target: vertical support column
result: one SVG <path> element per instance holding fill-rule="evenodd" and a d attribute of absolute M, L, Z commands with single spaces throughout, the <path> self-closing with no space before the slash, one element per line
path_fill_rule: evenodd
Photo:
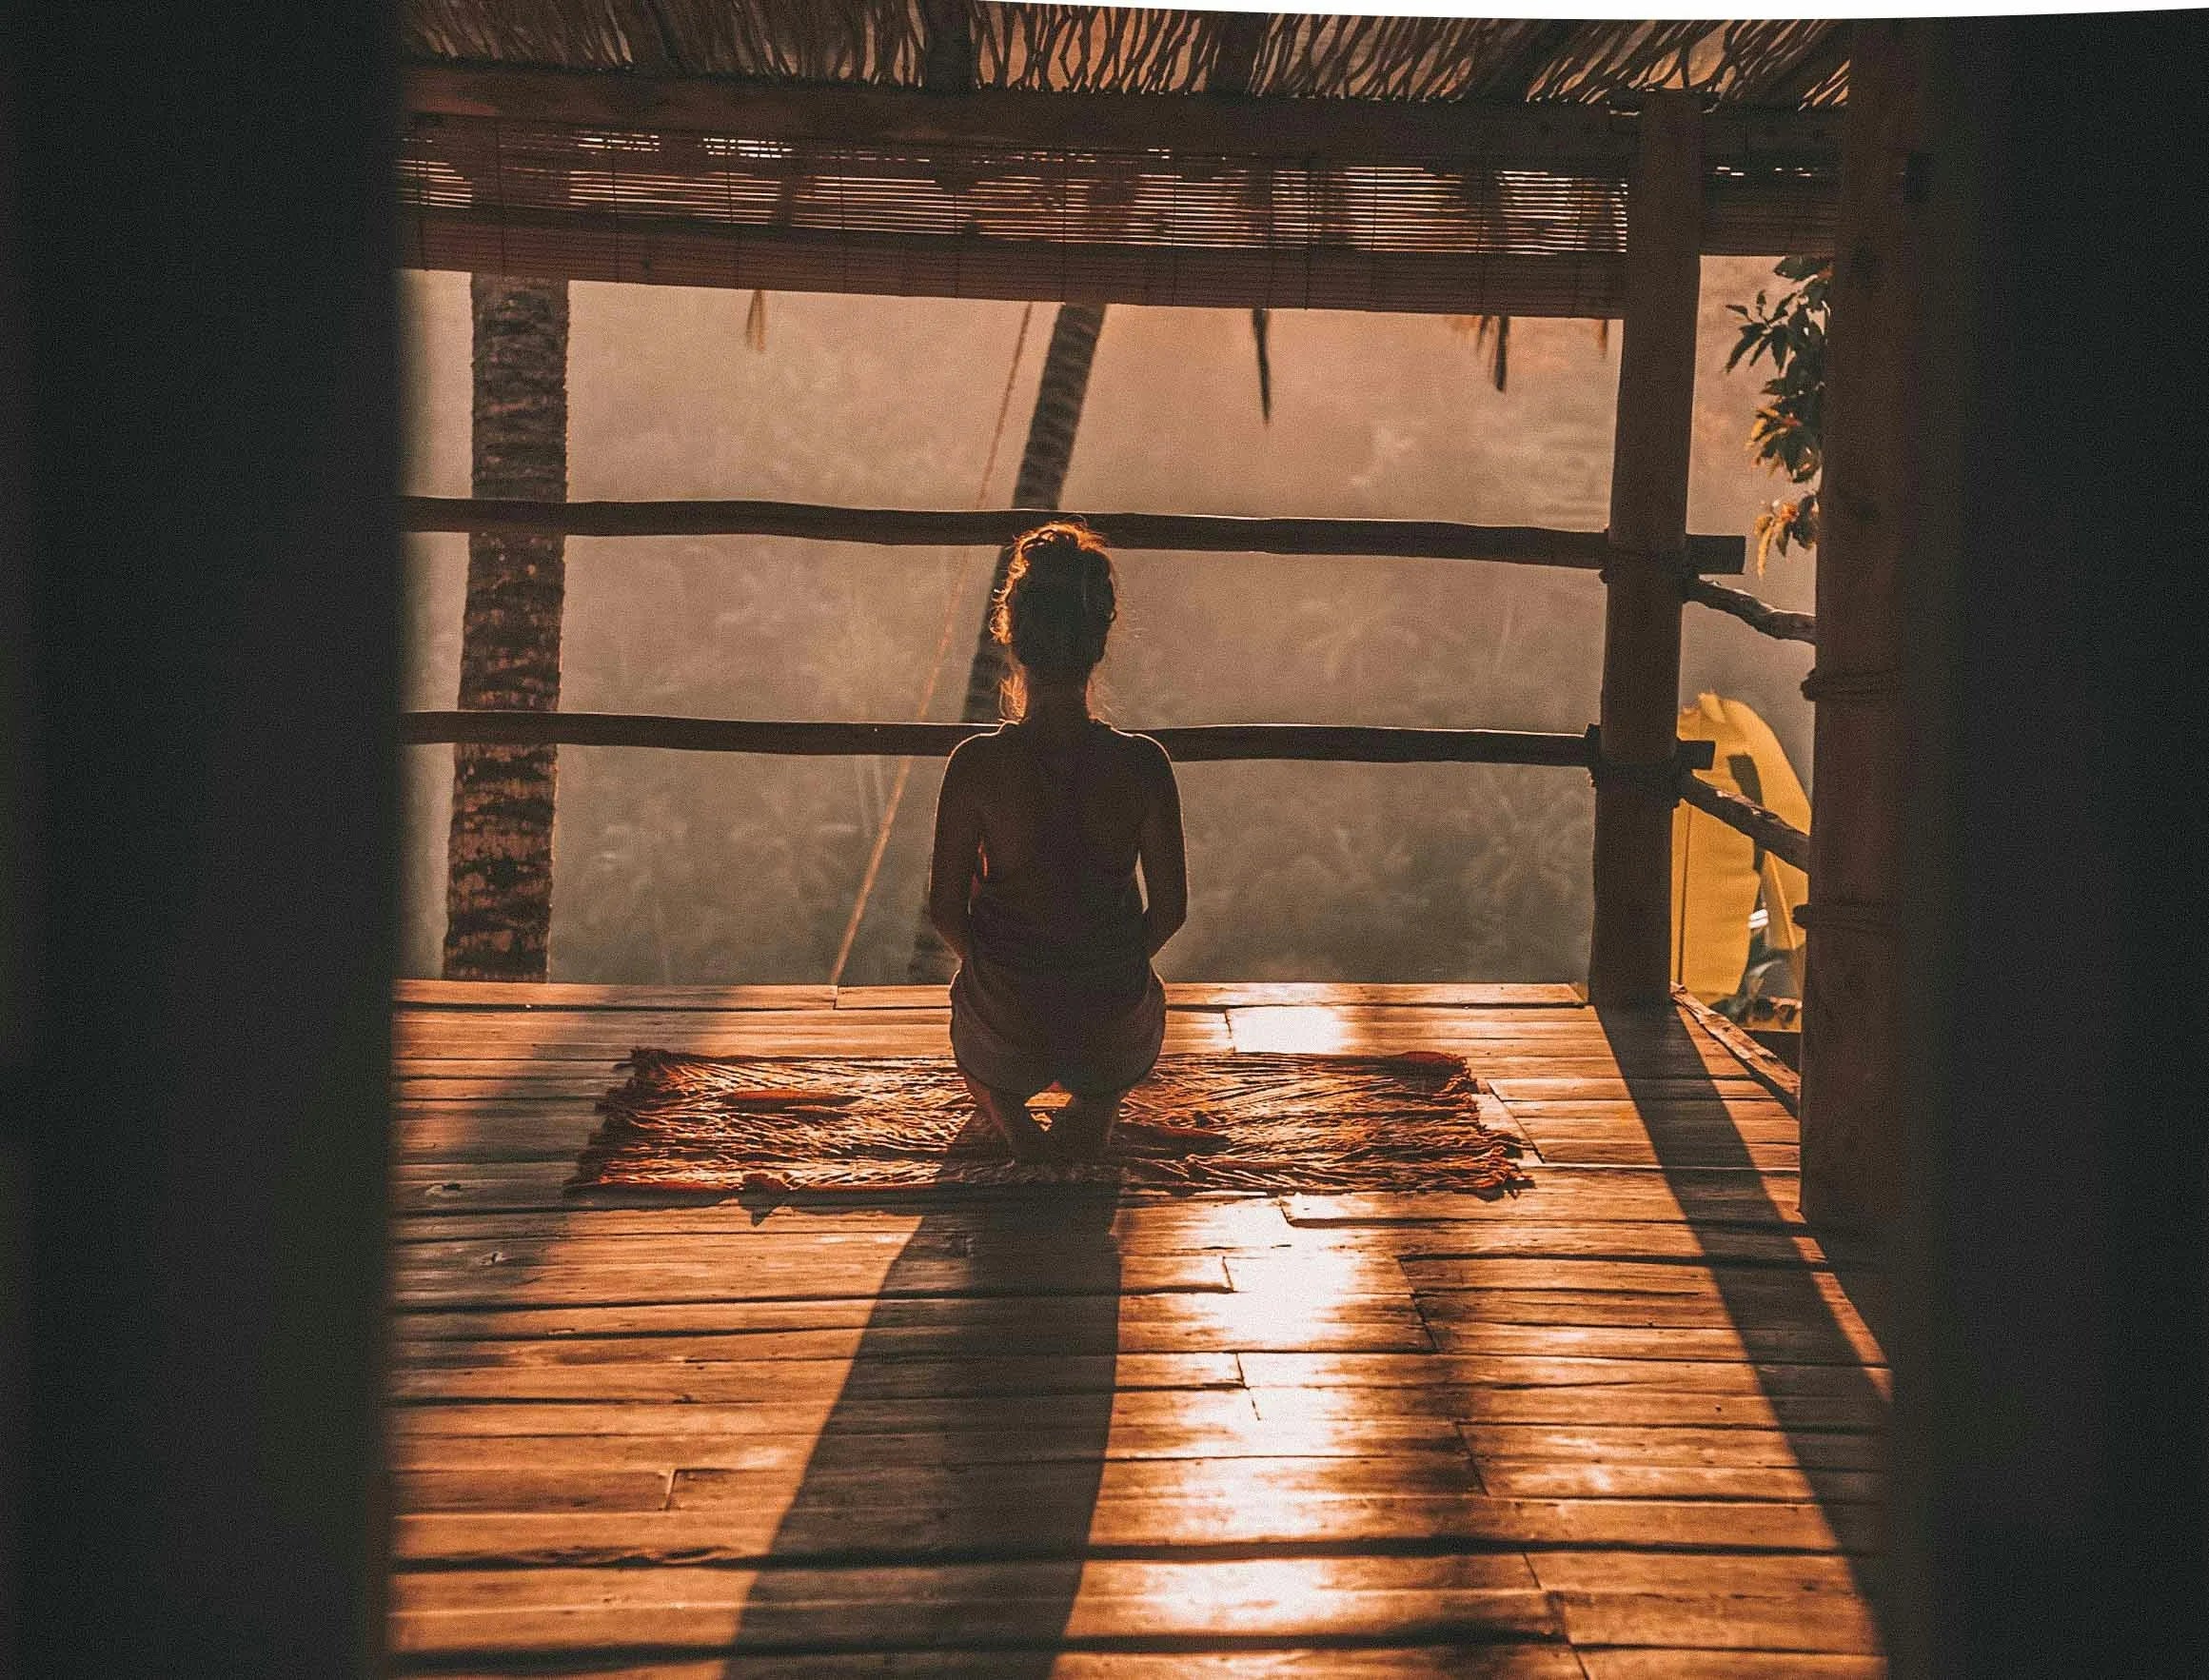
<path fill-rule="evenodd" d="M 2209 13 L 1913 21 L 1902 32 L 1917 100 L 1917 141 L 1879 171 L 1908 217 L 1907 556 L 1900 575 L 1905 758 L 1901 901 L 1903 1221 L 1886 1269 L 1897 1306 L 1893 1429 L 1898 1544 L 1889 1555 L 1907 1614 L 1888 1644 L 1895 1679 L 2202 1673 L 2209 1618 L 2209 1127 L 2202 1124 L 2209 989 L 2200 931 L 2209 920 L 2209 804 L 2201 795 L 2209 680 L 2200 643 L 2200 507 L 2172 488 L 2173 465 L 2209 454 L 2197 356 L 2140 334 L 2169 307 L 2171 278 L 2209 267 L 2209 232 L 2197 209 Z M 1881 69 L 1883 26 L 1861 26 L 1849 103 Z"/>
<path fill-rule="evenodd" d="M 1684 561 L 1694 385 L 1702 206 L 1701 113 L 1685 94 L 1650 95 L 1629 197 L 1625 313 L 1613 461 L 1593 864 L 1594 916 L 1588 987 L 1591 1001 L 1604 1005 L 1659 1004 L 1669 997 L 1671 798 L 1666 787 L 1676 749 L 1682 599 L 1678 568 Z"/>
<path fill-rule="evenodd" d="M 1815 702 L 1816 791 L 1809 873 L 1804 1042 L 1803 1203 L 1807 1217 L 1873 1235 L 1890 1231 L 1898 1204 L 1901 1143 L 1898 1064 L 1903 1023 L 1896 910 L 1904 755 L 1900 698 L 1902 634 L 1899 590 L 1910 525 L 1908 442 L 1914 360 L 1910 289 L 1916 253 L 1907 161 L 1915 145 L 1917 95 L 1900 25 L 1870 23 L 1855 26 L 1831 303 L 1817 590 L 1818 661 L 1803 690 Z"/>

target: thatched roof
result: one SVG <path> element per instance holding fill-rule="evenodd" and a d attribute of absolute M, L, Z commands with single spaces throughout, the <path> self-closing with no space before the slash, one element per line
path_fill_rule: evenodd
<path fill-rule="evenodd" d="M 404 0 L 404 49 L 420 60 L 917 88 L 931 83 L 931 49 L 963 33 L 966 47 L 950 74 L 969 86 L 1038 90 L 1181 94 L 1227 91 L 1258 97 L 1607 102 L 1662 88 L 1684 89 L 1729 105 L 1785 108 L 1839 103 L 1846 76 L 1840 26 L 1824 21 L 1652 22 L 1390 18 L 927 0 Z"/>
<path fill-rule="evenodd" d="M 707 285 L 1120 301 L 1603 315 L 1616 312 L 1635 109 L 1653 90 L 1685 90 L 1707 108 L 1706 249 L 1776 255 L 1829 236 L 1837 108 L 1844 92 L 1846 30 L 1824 22 L 1652 23 L 1404 19 L 995 4 L 982 0 L 403 0 L 411 105 L 401 175 L 414 261 L 428 266 Z"/>

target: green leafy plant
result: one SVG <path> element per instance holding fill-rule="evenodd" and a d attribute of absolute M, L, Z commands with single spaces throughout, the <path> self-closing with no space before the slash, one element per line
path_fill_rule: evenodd
<path fill-rule="evenodd" d="M 1808 486 L 1796 499 L 1772 502 L 1756 522 L 1757 563 L 1760 573 L 1771 552 L 1787 553 L 1791 545 L 1816 546 L 1819 531 L 1819 482 L 1822 472 L 1827 308 L 1833 264 L 1827 257 L 1791 256 L 1776 265 L 1775 275 L 1794 285 L 1771 301 L 1760 289 L 1753 304 L 1727 306 L 1741 320 L 1740 336 L 1726 364 L 1728 371 L 1745 360 L 1752 366 L 1768 356 L 1775 376 L 1764 385 L 1747 444 L 1752 457 L 1794 484 Z"/>

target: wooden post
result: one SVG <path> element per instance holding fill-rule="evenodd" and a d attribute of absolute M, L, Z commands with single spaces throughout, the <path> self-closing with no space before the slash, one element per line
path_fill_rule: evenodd
<path fill-rule="evenodd" d="M 2201 653 L 2199 501 L 2173 490 L 2174 466 L 2209 453 L 2197 355 L 2163 339 L 2173 278 L 2209 267 L 2197 195 L 2209 12 L 2106 16 L 1920 20 L 1903 27 L 1901 69 L 1914 73 L 1915 136 L 1887 149 L 1872 183 L 1911 236 L 1881 309 L 1909 309 L 1905 550 L 1899 577 L 1905 779 L 1901 802 L 1901 1234 L 1891 1247 L 1894 1510 L 1899 1520 L 1886 1563 L 1904 1610 L 1886 1641 L 1894 1679 L 2202 1673 L 2209 1644 L 2209 1140 L 2200 1088 L 2209 1038 L 2200 930 L 2209 919 L 2209 805 L 2201 793 L 2209 678 Z M 1848 95 L 1854 123 L 1897 94 L 1883 25 L 1861 25 Z M 1884 427 L 1861 407 L 1836 409 L 1828 484 L 1860 470 Z M 1836 295 L 1832 370 L 1862 368 Z M 1872 245 L 1882 270 L 1895 273 L 1894 247 Z"/>
<path fill-rule="evenodd" d="M 1810 852 L 1804 1039 L 1803 1205 L 1807 1217 L 1874 1235 L 1891 1231 L 1898 1203 L 1902 1146 L 1898 1076 L 1903 990 L 1898 967 L 1897 902 L 1904 756 L 1900 691 L 1902 635 L 1898 583 L 1910 543 L 1908 432 L 1914 359 L 1909 290 L 1916 247 L 1906 164 L 1914 144 L 1917 97 L 1899 25 L 1856 25 L 1830 318 L 1817 595 L 1818 661 L 1803 690 L 1814 701 L 1817 789 Z"/>
<path fill-rule="evenodd" d="M 1593 865 L 1594 917 L 1589 970 L 1589 998 L 1605 1005 L 1660 1004 L 1668 999 L 1671 798 L 1667 774 L 1676 746 L 1682 592 L 1678 569 L 1684 558 L 1695 366 L 1702 194 L 1701 114 L 1686 96 L 1660 92 L 1649 98 L 1629 197 L 1625 311 L 1613 462 Z"/>

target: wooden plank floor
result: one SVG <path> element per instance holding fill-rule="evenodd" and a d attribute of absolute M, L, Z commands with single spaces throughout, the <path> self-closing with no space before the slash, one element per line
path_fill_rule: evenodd
<path fill-rule="evenodd" d="M 1881 1429 L 1886 1402 L 1877 1278 L 1822 1248 L 1797 1215 L 1797 1136 L 1785 1071 L 1690 1008 L 1602 1018 L 1564 987 L 1174 987 L 1169 1047 L 1234 1050 L 1451 1049 L 1493 1085 L 1525 1140 L 1532 1188 L 1501 1202 L 1447 1194 L 1179 1197 L 1055 1191 L 924 1193 L 862 1204 L 655 1206 L 561 1194 L 616 1058 L 641 1042 L 723 1053 L 931 1055 L 947 1045 L 941 989 L 503 987 L 404 982 L 397 1010 L 390 1448 L 397 1516 L 389 1629 L 399 1671 L 452 1674 L 1090 1676 L 1869 1676 L 1884 1671 L 1866 1596 L 1878 1552 Z"/>

